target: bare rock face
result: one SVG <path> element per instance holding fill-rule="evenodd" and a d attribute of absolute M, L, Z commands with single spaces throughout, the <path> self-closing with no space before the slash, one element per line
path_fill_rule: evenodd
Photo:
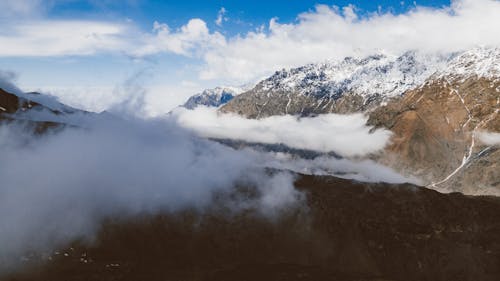
<path fill-rule="evenodd" d="M 463 79 L 450 80 L 446 78 L 431 79 L 422 86 L 414 90 L 408 91 L 402 99 L 376 109 L 370 113 L 368 124 L 389 129 L 394 133 L 391 143 L 380 157 L 381 161 L 408 175 L 412 174 L 419 177 L 432 187 L 444 191 L 459 191 L 470 194 L 500 194 L 500 176 L 498 164 L 500 160 L 498 148 L 480 143 L 479 135 L 481 131 L 500 132 L 500 125 L 498 113 L 500 105 L 500 80 L 474 76 Z"/>

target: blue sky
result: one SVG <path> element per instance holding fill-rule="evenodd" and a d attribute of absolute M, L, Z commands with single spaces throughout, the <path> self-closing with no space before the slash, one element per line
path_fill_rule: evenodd
<path fill-rule="evenodd" d="M 117 94 L 121 85 L 139 73 L 146 92 L 155 92 L 147 98 L 171 106 L 196 91 L 218 85 L 238 85 L 257 80 L 277 69 L 330 59 L 339 59 L 348 55 L 364 55 L 376 52 L 396 53 L 411 49 L 423 49 L 433 51 L 449 51 L 481 44 L 491 44 L 488 34 L 496 34 L 499 2 L 495 0 L 415 1 L 351 1 L 347 0 L 325 1 L 278 0 L 274 1 L 211 0 L 199 1 L 192 0 L 176 1 L 164 0 L 2 0 L 0 4 L 0 71 L 14 71 L 17 75 L 17 83 L 26 90 L 40 90 L 50 92 L 75 105 L 97 104 L 96 99 L 106 100 L 105 94 L 124 97 Z M 91 92 L 85 88 L 101 88 L 99 95 Z M 478 32 L 472 23 L 487 27 Z M 459 34 L 470 34 L 472 39 L 464 40 Z M 70 96 L 71 88 L 83 92 L 80 96 L 74 90 Z"/>
<path fill-rule="evenodd" d="M 219 10 L 223 7 L 227 10 L 227 15 L 231 20 L 231 25 L 225 27 L 224 31 L 232 34 L 240 32 L 245 32 L 254 27 L 267 23 L 271 18 L 276 17 L 285 22 L 294 21 L 298 14 L 313 9 L 316 4 L 334 5 L 342 7 L 353 3 L 363 14 L 380 10 L 398 13 L 404 12 L 416 5 L 439 7 L 451 4 L 446 0 L 428 0 L 412 1 L 390 0 L 377 1 L 369 0 L 359 1 L 339 0 L 331 1 L 297 0 L 252 1 L 244 0 L 207 0 L 203 1 L 195 0 L 185 0 L 181 1 L 165 0 L 85 1 L 80 0 L 76 1 L 67 1 L 55 4 L 50 10 L 50 16 L 57 18 L 90 18 L 94 19 L 111 18 L 118 19 L 128 18 L 138 22 L 144 28 L 150 28 L 153 20 L 164 22 L 174 27 L 179 27 L 192 18 L 202 18 L 213 27 L 215 27 L 214 21 Z"/>

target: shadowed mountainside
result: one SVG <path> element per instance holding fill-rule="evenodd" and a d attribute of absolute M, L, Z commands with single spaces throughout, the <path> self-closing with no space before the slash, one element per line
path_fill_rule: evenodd
<path fill-rule="evenodd" d="M 300 176 L 294 185 L 306 195 L 304 203 L 268 216 L 261 216 L 254 210 L 231 213 L 222 205 L 215 205 L 203 212 L 192 210 L 179 213 L 140 217 L 132 220 L 107 220 L 93 244 L 77 242 L 51 256 L 44 264 L 21 273 L 0 279 L 5 281 L 114 280 L 336 280 L 498 280 L 500 276 L 500 199 L 492 197 L 470 197 L 455 193 L 446 194 L 410 185 L 367 184 L 330 177 Z"/>

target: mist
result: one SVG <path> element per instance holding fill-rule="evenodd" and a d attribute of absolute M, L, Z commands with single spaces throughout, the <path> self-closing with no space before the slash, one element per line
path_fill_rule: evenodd
<path fill-rule="evenodd" d="M 487 145 L 493 146 L 498 145 L 500 145 L 500 133 L 492 132 L 488 132 L 482 131 L 484 132 L 479 132 L 478 135 L 481 142 Z"/>
<path fill-rule="evenodd" d="M 343 156 L 363 156 L 383 149 L 388 142 L 391 135 L 390 131 L 380 129 L 372 133 L 366 123 L 367 117 L 362 114 L 343 115 L 335 114 L 323 114 L 316 117 L 309 117 L 299 118 L 291 115 L 279 116 L 274 116 L 257 120 L 249 119 L 233 114 L 226 114 L 218 113 L 216 108 L 198 107 L 192 111 L 182 108 L 175 109 L 172 114 L 180 126 L 190 129 L 203 137 L 214 138 L 225 138 L 270 144 L 281 143 L 293 148 L 314 150 L 321 152 L 334 152 Z"/>
<path fill-rule="evenodd" d="M 406 183 L 421 184 L 420 179 L 413 177 L 406 177 L 400 174 L 391 168 L 378 163 L 369 159 L 346 159 L 348 158 L 339 159 L 326 155 L 321 156 L 310 159 L 304 159 L 288 153 L 267 153 L 263 158 L 266 166 L 282 170 L 287 170 L 302 174 L 313 175 L 318 175 L 322 176 L 327 175 L 364 182 L 383 182 L 396 184 L 399 183 Z"/>
<path fill-rule="evenodd" d="M 127 120 L 103 118 L 97 122 L 88 122 L 85 128 L 67 128 L 58 133 L 51 133 L 36 138 L 19 125 L 4 125 L 0 127 L 0 247 L 0 269 L 16 265 L 16 258 L 28 251 L 48 251 L 78 238 L 91 240 L 103 219 L 111 217 L 124 218 L 140 214 L 155 214 L 161 212 L 173 212 L 187 208 L 202 209 L 210 204 L 214 193 L 228 192 L 239 183 L 260 188 L 262 200 L 255 200 L 252 206 L 260 209 L 264 215 L 276 208 L 294 203 L 297 197 L 293 185 L 293 177 L 286 173 L 266 174 L 252 155 L 244 151 L 238 151 L 207 140 L 200 139 L 167 120 Z"/>
<path fill-rule="evenodd" d="M 202 212 L 213 204 L 216 195 L 234 193 L 238 186 L 254 187 L 258 192 L 256 198 L 235 197 L 224 203 L 235 213 L 251 208 L 267 219 L 276 218 L 283 209 L 302 207 L 305 196 L 294 188 L 295 173 L 318 175 L 331 175 L 368 182 L 412 182 L 388 168 L 367 160 L 336 159 L 325 156 L 310 160 L 301 159 L 294 156 L 247 149 L 237 150 L 204 138 L 227 138 L 266 143 L 283 143 L 291 147 L 326 152 L 334 151 L 340 155 L 352 157 L 365 156 L 384 148 L 391 133 L 380 129 L 371 134 L 364 115 L 340 115 L 330 114 L 312 118 L 298 118 L 291 116 L 277 116 L 254 121 L 233 115 L 219 114 L 213 109 L 199 108 L 194 111 L 179 109 L 164 118 L 142 119 L 137 117 L 137 108 L 142 108 L 144 88 L 134 79 L 128 79 L 121 89 L 137 92 L 132 99 L 114 107 L 111 114 L 70 114 L 52 117 L 72 126 L 35 136 L 21 121 L 0 125 L 0 250 L 0 273 L 20 265 L 20 257 L 29 252 L 48 253 L 76 239 L 91 241 L 106 218 L 130 218 L 138 215 L 176 212 L 193 208 Z M 11 80 L 16 78 L 13 73 L 1 72 L 0 86 L 21 96 L 26 96 Z M 55 98 L 39 95 L 40 102 L 49 106 L 63 106 Z M 45 121 L 38 111 L 31 119 Z"/>

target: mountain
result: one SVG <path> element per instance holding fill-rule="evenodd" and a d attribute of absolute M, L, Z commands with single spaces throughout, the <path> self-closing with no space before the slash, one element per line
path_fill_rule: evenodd
<path fill-rule="evenodd" d="M 404 173 L 417 175 L 433 188 L 444 191 L 459 191 L 469 194 L 491 194 L 500 195 L 500 147 L 481 142 L 480 132 L 500 132 L 500 118 L 498 114 L 500 107 L 500 49 L 485 49 L 465 52 L 450 61 L 447 68 L 437 72 L 417 88 L 406 92 L 403 98 L 376 109 L 369 114 L 370 118 L 367 124 L 390 129 L 393 133 L 392 142 L 381 157 L 382 161 Z"/>
<path fill-rule="evenodd" d="M 393 134 L 390 145 L 374 158 L 408 176 L 417 176 L 429 187 L 442 191 L 459 191 L 468 194 L 500 194 L 499 147 L 482 143 L 479 136 L 483 132 L 500 132 L 498 112 L 500 105 L 500 48 L 475 48 L 470 50 L 448 55 L 424 56 L 415 52 L 408 52 L 396 59 L 380 55 L 359 59 L 347 58 L 339 63 L 312 64 L 298 68 L 280 71 L 257 84 L 255 88 L 240 95 L 222 107 L 219 111 L 239 113 L 249 118 L 262 118 L 267 116 L 288 114 L 301 115 L 363 112 L 369 116 L 368 125 L 390 129 Z"/>
<path fill-rule="evenodd" d="M 184 280 L 188 281 L 219 280 L 329 280 L 347 281 L 404 280 L 410 281 L 433 280 L 491 281 L 500 279 L 500 199 L 492 197 L 470 197 L 455 193 L 442 194 L 435 191 L 410 185 L 370 184 L 330 177 L 297 175 L 296 188 L 305 194 L 304 203 L 291 207 L 271 218 L 260 215 L 253 208 L 235 215 L 222 204 L 216 204 L 205 210 L 194 209 L 178 213 L 167 213 L 155 216 L 142 216 L 132 219 L 110 219 L 104 222 L 94 241 L 75 241 L 56 251 L 40 255 L 26 255 L 23 260 L 32 267 L 11 275 L 0 277 L 1 281 L 116 280 Z M 244 198 L 252 195 L 251 189 L 243 188 Z"/>
<path fill-rule="evenodd" d="M 384 102 L 400 96 L 409 89 L 419 86 L 444 63 L 448 58 L 444 56 L 433 56 L 420 54 L 416 52 L 407 52 L 401 56 L 395 57 L 376 55 L 360 59 L 349 57 L 339 62 L 328 62 L 316 64 L 310 64 L 302 67 L 278 71 L 273 75 L 257 84 L 254 88 L 240 95 L 232 100 L 221 108 L 221 112 L 234 112 L 250 118 L 263 118 L 268 116 L 289 114 L 306 116 L 311 114 L 332 113 L 349 113 L 363 111 L 373 108 Z"/>
<path fill-rule="evenodd" d="M 217 88 L 203 90 L 203 92 L 190 97 L 182 106 L 188 109 L 193 109 L 200 105 L 204 106 L 213 107 L 218 107 L 225 104 L 231 100 L 236 96 L 242 92 L 242 90 L 238 88 L 230 87 L 215 87 Z"/>

